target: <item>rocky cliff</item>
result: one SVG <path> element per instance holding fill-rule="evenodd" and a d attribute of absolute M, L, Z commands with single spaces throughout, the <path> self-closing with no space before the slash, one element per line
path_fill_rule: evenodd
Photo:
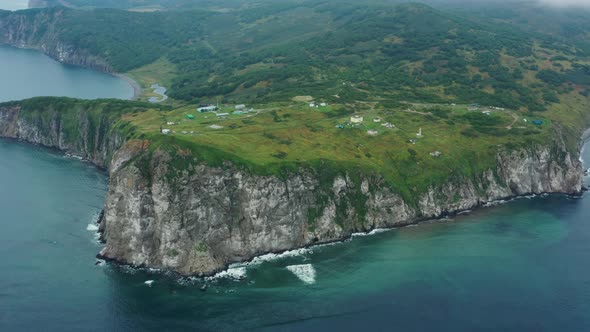
<path fill-rule="evenodd" d="M 517 195 L 547 193 L 562 193 L 575 194 L 581 192 L 583 171 L 577 156 L 568 152 L 562 142 L 557 140 L 548 146 L 538 146 L 525 149 L 498 151 L 496 165 L 475 178 L 455 177 L 442 186 L 431 188 L 410 202 L 392 190 L 380 176 L 345 171 L 327 180 L 320 173 L 322 169 L 302 168 L 283 178 L 253 174 L 229 163 L 219 167 L 212 167 L 201 164 L 189 155 L 179 156 L 157 149 L 148 155 L 149 142 L 131 141 L 116 153 L 111 163 L 110 184 L 106 199 L 104 223 L 106 246 L 100 254 L 104 257 L 133 265 L 171 269 L 187 275 L 213 273 L 233 262 L 248 260 L 257 255 L 343 239 L 355 232 L 368 231 L 375 228 L 399 226 L 475 207 L 487 202 Z M 177 158 L 193 160 L 183 171 L 173 169 Z"/>
<path fill-rule="evenodd" d="M 257 255 L 343 239 L 354 233 L 378 228 L 399 226 L 475 207 L 487 202 L 517 195 L 548 193 L 578 194 L 582 189 L 583 169 L 576 153 L 568 151 L 560 129 L 556 127 L 553 143 L 523 148 L 498 150 L 495 165 L 474 177 L 456 176 L 441 185 L 430 188 L 410 198 L 401 196 L 378 174 L 370 174 L 354 169 L 334 170 L 331 164 L 302 167 L 283 176 L 258 174 L 229 162 L 216 166 L 209 165 L 193 156 L 189 150 L 170 150 L 145 139 L 128 139 L 133 136 L 114 120 L 120 113 L 106 111 L 104 107 L 81 106 L 74 100 L 64 99 L 61 112 L 52 109 L 36 110 L 37 105 L 47 105 L 42 99 L 37 102 L 28 102 L 25 107 L 18 103 L 0 105 L 0 137 L 15 138 L 71 152 L 109 169 L 110 179 L 101 226 L 107 244 L 99 255 L 125 264 L 170 269 L 186 275 L 209 275 L 224 268 L 230 263 L 248 260 Z"/>
<path fill-rule="evenodd" d="M 63 63 L 81 66 L 107 72 L 113 72 L 112 68 L 105 60 L 83 48 L 64 41 L 62 37 L 62 33 L 59 33 L 57 27 L 64 11 L 69 10 L 64 8 L 57 8 L 55 9 L 42 11 L 34 10 L 13 13 L 0 11 L 0 44 L 5 44 L 21 48 L 30 48 L 39 50 L 51 57 Z"/>
<path fill-rule="evenodd" d="M 107 168 L 112 156 L 126 140 L 126 134 L 113 128 L 114 123 L 108 114 L 97 114 L 89 110 L 79 109 L 66 113 L 52 110 L 45 110 L 40 112 L 25 110 L 18 104 L 0 106 L 0 137 L 17 139 L 36 144 L 61 150 L 81 157 L 102 168 Z"/>

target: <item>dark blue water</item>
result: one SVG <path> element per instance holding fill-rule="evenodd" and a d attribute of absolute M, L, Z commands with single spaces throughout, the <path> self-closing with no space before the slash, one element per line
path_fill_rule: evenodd
<path fill-rule="evenodd" d="M 410 331 L 588 331 L 590 327 L 590 198 L 577 199 L 555 196 L 522 199 L 449 220 L 400 229 L 365 237 L 356 237 L 348 242 L 318 248 L 231 270 L 235 272 L 245 271 L 246 279 L 242 281 L 225 278 L 209 281 L 206 293 L 200 290 L 203 281 L 179 281 L 176 277 L 147 271 L 135 271 L 108 265 L 96 267 L 94 255 L 102 248 L 87 228 L 101 209 L 107 181 L 105 175 L 88 165 L 39 148 L 12 141 L 0 140 L 0 331 L 77 331 L 174 331 L 197 330 L 211 331 L 252 329 L 274 331 L 355 330 Z M 302 265 L 304 270 L 292 272 L 287 266 Z M 146 280 L 154 280 L 153 288 L 144 284 Z"/>

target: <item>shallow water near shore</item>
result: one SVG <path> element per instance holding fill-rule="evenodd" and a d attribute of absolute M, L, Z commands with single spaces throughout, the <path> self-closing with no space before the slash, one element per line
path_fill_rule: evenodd
<path fill-rule="evenodd" d="M 446 331 L 498 330 L 511 331 L 583 331 L 590 323 L 590 197 L 575 199 L 562 196 L 525 198 L 443 221 L 430 222 L 367 236 L 358 236 L 348 241 L 258 260 L 231 270 L 222 277 L 209 281 L 179 280 L 176 276 L 109 265 L 96 265 L 94 255 L 101 249 L 91 225 L 101 209 L 107 184 L 106 175 L 90 165 L 45 149 L 9 140 L 0 140 L 0 263 L 0 331 L 22 331 L 117 330 L 121 331 L 200 330 L 210 331 L 251 329 L 293 331 L 336 329 L 348 331 L 361 329 L 419 331 L 436 329 Z M 205 284 L 209 285 L 206 291 L 199 289 Z M 146 282 L 153 279 L 151 288 Z"/>

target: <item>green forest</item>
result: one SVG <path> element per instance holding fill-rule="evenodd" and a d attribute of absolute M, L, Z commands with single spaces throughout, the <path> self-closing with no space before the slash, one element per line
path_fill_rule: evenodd
<path fill-rule="evenodd" d="M 588 94 L 590 45 L 583 37 L 588 33 L 587 14 L 579 14 L 568 21 L 560 10 L 536 11 L 521 5 L 518 10 L 501 6 L 447 6 L 442 10 L 423 4 L 397 4 L 393 1 L 372 1 L 368 2 L 307 0 L 295 1 L 138 1 L 114 1 L 111 7 L 136 8 L 155 6 L 164 10 L 141 12 L 108 8 L 85 10 L 57 7 L 15 13 L 1 12 L 0 19 L 10 15 L 33 21 L 42 20 L 49 27 L 32 32 L 38 40 L 51 31 L 57 31 L 63 41 L 104 58 L 118 72 L 128 72 L 165 58 L 179 74 L 171 79 L 170 96 L 177 100 L 199 103 L 221 98 L 226 101 L 265 102 L 284 100 L 300 95 L 313 95 L 328 100 L 342 102 L 377 100 L 438 103 L 442 102 L 473 103 L 541 111 L 559 100 L 558 95 L 582 88 L 581 94 Z M 71 0 L 71 4 L 84 8 L 93 8 L 99 2 L 90 0 Z M 551 22 L 550 27 L 530 22 Z M 101 1 L 102 6 L 109 7 L 109 2 Z"/>

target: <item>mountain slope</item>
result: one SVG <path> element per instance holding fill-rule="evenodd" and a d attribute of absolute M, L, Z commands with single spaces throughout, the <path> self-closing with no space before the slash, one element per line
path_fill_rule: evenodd
<path fill-rule="evenodd" d="M 575 44 L 558 43 L 557 37 L 535 31 L 517 31 L 507 22 L 472 21 L 456 14 L 445 13 L 421 4 L 391 5 L 356 5 L 348 2 L 289 1 L 226 12 L 200 10 L 139 13 L 109 9 L 86 11 L 57 8 L 0 14 L 0 35 L 5 42 L 11 25 L 26 23 L 26 42 L 34 46 L 47 39 L 55 39 L 103 59 L 116 71 L 125 72 L 166 57 L 182 74 L 172 80 L 171 97 L 182 100 L 193 101 L 219 96 L 261 100 L 279 100 L 320 91 L 325 99 L 337 95 L 345 100 L 374 100 L 378 96 L 394 101 L 448 101 L 477 102 L 507 107 L 520 107 L 535 111 L 543 110 L 558 97 L 549 89 L 559 86 L 558 93 L 566 92 L 562 85 L 568 78 L 585 75 L 586 52 Z M 537 77 L 538 70 L 545 70 L 541 76 Z M 575 83 L 587 83 L 585 78 Z"/>

